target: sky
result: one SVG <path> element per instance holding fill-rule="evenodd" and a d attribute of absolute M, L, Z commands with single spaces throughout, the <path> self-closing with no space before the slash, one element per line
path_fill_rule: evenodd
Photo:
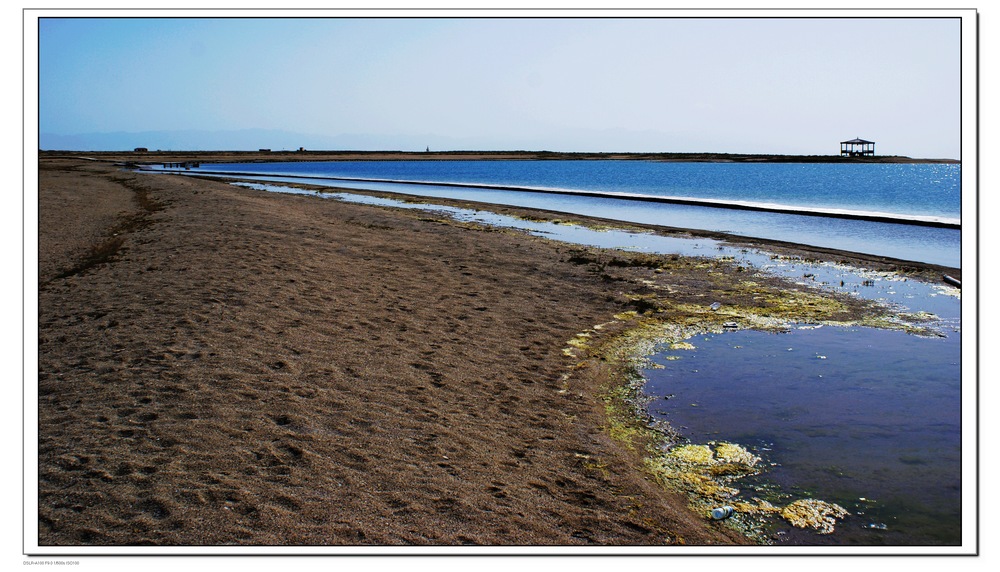
<path fill-rule="evenodd" d="M 126 149 L 294 148 L 432 150 L 538 150 L 598 152 L 682 152 L 838 154 L 840 141 L 858 137 L 876 142 L 877 154 L 933 158 L 961 158 L 961 84 L 960 20 L 952 18 L 647 18 L 172 18 L 44 18 L 38 19 L 38 91 L 40 148 Z"/>

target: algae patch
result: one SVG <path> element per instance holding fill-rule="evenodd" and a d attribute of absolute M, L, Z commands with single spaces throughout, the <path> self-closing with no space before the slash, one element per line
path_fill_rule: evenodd
<path fill-rule="evenodd" d="M 848 515 L 848 511 L 836 504 L 814 499 L 802 499 L 792 503 L 781 510 L 781 516 L 794 526 L 801 528 L 813 528 L 821 534 L 833 534 L 837 518 L 842 518 Z"/>
<path fill-rule="evenodd" d="M 737 444 L 725 442 L 713 442 L 708 444 L 687 444 L 670 447 L 663 453 L 647 459 L 647 467 L 662 484 L 671 488 L 680 488 L 685 492 L 693 494 L 703 502 L 715 503 L 725 501 L 738 494 L 739 490 L 731 485 L 739 478 L 760 472 L 759 465 L 761 459 Z"/>
<path fill-rule="evenodd" d="M 734 508 L 737 515 L 747 515 L 759 517 L 778 515 L 795 527 L 815 529 L 819 534 L 830 534 L 834 532 L 837 519 L 842 519 L 849 514 L 847 510 L 837 504 L 811 498 L 797 500 L 783 507 L 776 506 L 767 501 L 754 497 L 747 501 L 734 499 L 741 491 L 734 486 L 739 479 L 762 472 L 760 458 L 738 444 L 726 442 L 711 442 L 707 444 L 685 444 L 672 447 L 664 453 L 647 458 L 647 467 L 663 486 L 690 494 L 697 511 L 707 513 L 710 508 L 722 504 L 728 504 Z M 743 522 L 742 526 L 752 528 L 754 524 Z"/>

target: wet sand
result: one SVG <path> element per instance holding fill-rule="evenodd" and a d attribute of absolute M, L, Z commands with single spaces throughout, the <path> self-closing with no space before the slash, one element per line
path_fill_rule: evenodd
<path fill-rule="evenodd" d="M 601 356 L 564 352 L 576 334 L 608 322 L 600 336 L 612 337 L 629 325 L 613 318 L 627 311 L 659 311 L 668 319 L 671 308 L 650 306 L 651 284 L 669 284 L 671 304 L 704 304 L 706 300 L 753 304 L 736 270 L 669 256 L 650 265 L 649 257 L 579 248 L 517 233 L 460 223 L 425 213 L 258 192 L 208 180 L 122 172 L 107 162 L 42 157 L 39 168 L 38 537 L 39 546 L 150 545 L 202 546 L 403 545 L 571 546 L 710 545 L 751 543 L 740 532 L 688 509 L 688 499 L 657 484 L 643 469 L 643 442 L 614 436 L 605 396 L 619 378 Z M 839 309 L 844 315 L 869 311 L 856 303 Z"/>

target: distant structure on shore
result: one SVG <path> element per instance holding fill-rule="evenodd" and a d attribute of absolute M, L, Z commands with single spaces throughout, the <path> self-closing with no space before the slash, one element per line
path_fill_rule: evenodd
<path fill-rule="evenodd" d="M 136 147 L 134 150 L 134 152 L 140 152 L 145 153 L 143 152 L 148 152 L 148 148 L 144 147 Z"/>
<path fill-rule="evenodd" d="M 846 157 L 852 157 L 875 156 L 875 142 L 865 140 L 858 138 L 850 140 L 841 142 L 840 145 L 841 146 L 840 155 Z"/>

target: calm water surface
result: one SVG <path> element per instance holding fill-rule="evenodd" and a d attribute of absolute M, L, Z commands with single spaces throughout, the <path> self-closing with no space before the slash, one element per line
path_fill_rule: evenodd
<path fill-rule="evenodd" d="M 628 193 L 774 204 L 792 207 L 814 207 L 961 219 L 961 170 L 956 164 L 884 164 L 666 163 L 643 161 L 347 161 L 323 162 L 204 164 L 188 173 L 220 172 L 243 173 L 258 180 L 307 182 L 311 184 L 402 193 L 526 207 L 672 227 L 701 229 L 833 248 L 958 267 L 961 259 L 961 230 L 950 228 L 930 228 L 901 224 L 635 201 L 622 199 L 504 190 L 501 186 Z M 448 187 L 445 183 L 478 184 L 488 188 Z M 342 179 L 379 179 L 364 181 Z"/>
<path fill-rule="evenodd" d="M 829 536 L 796 529 L 777 519 L 767 526 L 779 543 L 802 544 L 910 545 L 956 545 L 961 543 L 961 394 L 960 333 L 952 331 L 947 338 L 926 338 L 895 331 L 827 326 L 781 334 L 747 331 L 698 336 L 690 340 L 695 350 L 672 350 L 665 347 L 652 359 L 664 369 L 648 369 L 646 391 L 653 399 L 648 409 L 653 416 L 667 421 L 693 442 L 726 441 L 742 444 L 771 465 L 763 475 L 737 484 L 742 498 L 761 497 L 780 506 L 801 498 L 815 498 L 839 504 L 851 512 Z"/>
<path fill-rule="evenodd" d="M 819 206 L 907 214 L 924 214 L 960 217 L 960 166 L 955 164 L 687 163 L 600 160 L 536 161 L 501 160 L 497 161 L 360 161 L 204 164 L 200 170 L 252 172 L 305 176 L 322 176 L 407 181 L 474 184 L 621 192 L 656 195 L 751 201 L 803 206 Z"/>

